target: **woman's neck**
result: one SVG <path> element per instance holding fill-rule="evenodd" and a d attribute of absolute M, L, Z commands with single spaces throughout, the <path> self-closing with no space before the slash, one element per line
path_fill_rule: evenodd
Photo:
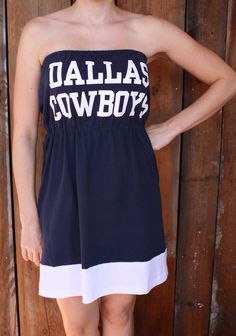
<path fill-rule="evenodd" d="M 76 0 L 74 4 L 70 7 L 73 7 L 78 12 L 81 19 L 90 24 L 90 23 L 95 24 L 100 24 L 105 22 L 109 22 L 112 18 L 114 13 L 117 8 L 114 2 L 114 0 Z"/>

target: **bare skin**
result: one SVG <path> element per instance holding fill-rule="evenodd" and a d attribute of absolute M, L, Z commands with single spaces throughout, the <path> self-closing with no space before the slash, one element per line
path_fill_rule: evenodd
<path fill-rule="evenodd" d="M 34 185 L 35 167 L 35 151 L 39 113 L 38 104 L 38 89 L 41 65 L 45 57 L 53 51 L 64 49 L 135 49 L 143 52 L 148 58 L 148 64 L 154 60 L 159 52 L 165 52 L 171 60 L 210 86 L 204 94 L 192 104 L 171 118 L 160 124 L 151 125 L 146 128 L 154 149 L 158 150 L 168 144 L 178 135 L 204 121 L 215 113 L 236 94 L 236 73 L 220 57 L 193 39 L 186 33 L 176 26 L 162 18 L 125 11 L 115 6 L 113 0 L 77 0 L 71 7 L 43 16 L 34 18 L 27 22 L 23 28 L 18 49 L 14 89 L 14 100 L 13 111 L 14 121 L 12 151 L 13 159 L 13 168 L 19 203 L 21 226 L 21 241 L 22 257 L 27 261 L 31 261 L 38 267 L 42 253 L 42 245 L 36 203 L 36 198 Z M 133 313 L 136 295 L 128 294 L 109 294 L 89 304 L 83 304 L 80 297 L 57 299 L 64 323 L 67 336 L 80 335 L 99 335 L 98 331 L 99 301 L 101 305 L 101 314 L 103 322 L 104 336 L 130 336 L 134 335 L 133 320 Z"/>
<path fill-rule="evenodd" d="M 87 304 L 83 304 L 81 296 L 76 296 L 72 297 L 57 299 L 57 303 L 61 313 L 64 327 L 66 335 L 73 336 L 83 335 L 94 336 L 99 336 L 98 323 L 99 325 L 99 300 L 95 300 L 94 302 Z"/>
<path fill-rule="evenodd" d="M 136 300 L 136 295 L 126 294 L 108 294 L 88 304 L 83 304 L 81 296 L 78 296 L 60 299 L 56 299 L 61 313 L 66 335 L 72 336 L 85 335 L 98 336 L 99 334 L 98 326 L 99 322 L 99 315 L 101 314 L 103 325 L 103 336 L 134 336 L 134 318 L 133 314 Z"/>
<path fill-rule="evenodd" d="M 103 296 L 100 300 L 101 302 L 101 316 L 103 324 L 103 336 L 111 336 L 109 335 L 118 336 L 134 336 L 134 318 L 133 314 L 135 306 L 136 300 L 136 295 L 126 294 L 111 294 Z"/>

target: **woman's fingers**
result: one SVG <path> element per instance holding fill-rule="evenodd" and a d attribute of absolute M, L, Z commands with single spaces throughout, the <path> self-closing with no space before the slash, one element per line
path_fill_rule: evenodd
<path fill-rule="evenodd" d="M 23 226 L 22 225 L 21 235 L 21 239 L 22 257 L 27 261 L 31 261 L 37 266 L 39 266 L 41 258 L 42 252 L 42 239 L 41 234 L 40 227 L 38 223 L 31 223 L 31 225 Z"/>
<path fill-rule="evenodd" d="M 40 259 L 40 251 L 33 253 L 33 261 L 37 267 L 38 265 L 39 267 Z"/>
<path fill-rule="evenodd" d="M 24 247 L 22 247 L 22 256 L 24 260 L 28 261 L 29 260 L 28 257 L 27 249 Z"/>
<path fill-rule="evenodd" d="M 31 261 L 35 263 L 36 266 L 39 266 L 42 255 L 42 247 L 40 246 L 39 248 L 35 249 L 24 247 L 22 247 L 22 255 L 23 259 L 27 261 Z"/>

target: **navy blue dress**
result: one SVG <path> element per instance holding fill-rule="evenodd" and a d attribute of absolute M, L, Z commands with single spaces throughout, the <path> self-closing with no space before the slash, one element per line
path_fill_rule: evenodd
<path fill-rule="evenodd" d="M 134 294 L 146 294 L 155 286 L 165 281 L 168 275 L 166 246 L 163 228 L 159 175 L 155 155 L 148 135 L 145 129 L 145 123 L 148 117 L 150 105 L 149 76 L 146 56 L 143 52 L 132 49 L 98 50 L 65 50 L 53 51 L 46 56 L 42 64 L 39 91 L 39 102 L 46 133 L 43 144 L 43 159 L 41 183 L 37 203 L 43 246 L 40 268 L 39 287 L 38 294 L 44 297 L 59 298 L 80 295 L 83 303 L 89 303 L 104 295 L 115 293 Z"/>

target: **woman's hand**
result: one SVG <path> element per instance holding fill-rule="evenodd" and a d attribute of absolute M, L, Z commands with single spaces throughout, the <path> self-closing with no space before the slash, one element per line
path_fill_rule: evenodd
<path fill-rule="evenodd" d="M 35 263 L 36 266 L 39 266 L 42 254 L 42 247 L 41 234 L 40 227 L 38 222 L 32 222 L 27 225 L 23 225 L 21 229 L 21 244 L 22 256 L 24 260 L 29 261 L 29 260 Z"/>
<path fill-rule="evenodd" d="M 162 148 L 168 144 L 178 135 L 178 131 L 170 127 L 166 121 L 162 123 L 150 125 L 145 128 L 147 132 L 151 142 L 154 150 L 158 150 Z"/>

